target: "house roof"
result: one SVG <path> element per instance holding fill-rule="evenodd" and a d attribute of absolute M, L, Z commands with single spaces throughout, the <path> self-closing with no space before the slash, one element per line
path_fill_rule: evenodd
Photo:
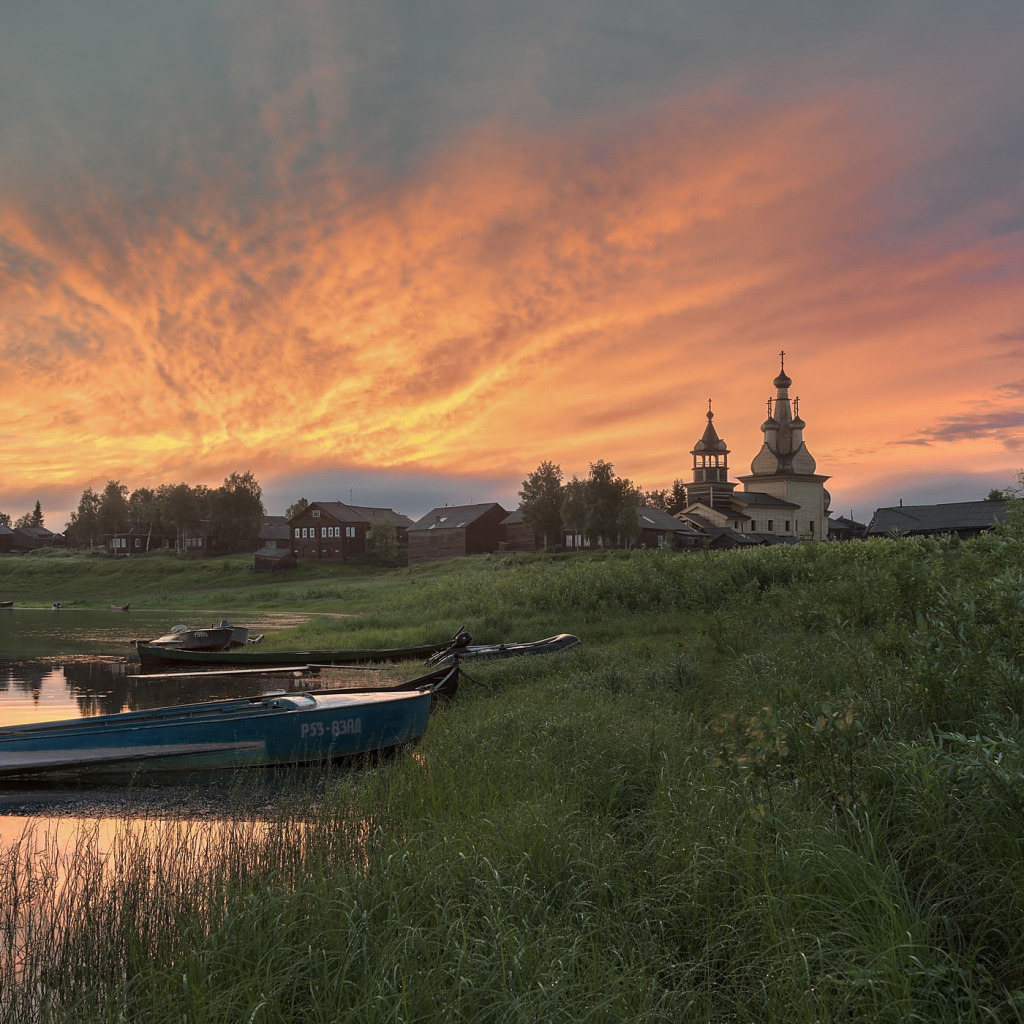
<path fill-rule="evenodd" d="M 288 524 L 288 520 L 283 516 L 265 516 L 260 530 L 258 536 L 259 539 L 264 540 L 290 539 L 290 530 Z"/>
<path fill-rule="evenodd" d="M 499 509 L 503 516 L 508 514 L 497 502 L 471 505 L 457 506 L 444 506 L 435 508 L 409 527 L 410 532 L 417 531 L 465 528 L 493 509 Z"/>
<path fill-rule="evenodd" d="M 0 524 L 0 535 L 13 535 L 14 531 L 9 527 L 1 523 Z"/>
<path fill-rule="evenodd" d="M 863 532 L 866 528 L 865 524 L 856 521 L 850 518 L 841 516 L 829 519 L 828 524 L 830 530 L 835 529 L 857 532 Z"/>
<path fill-rule="evenodd" d="M 638 523 L 642 529 L 690 534 L 695 534 L 699 532 L 689 523 L 676 518 L 664 510 L 652 507 L 640 506 L 636 511 Z"/>
<path fill-rule="evenodd" d="M 339 522 L 348 523 L 360 523 L 369 521 L 364 515 L 353 507 L 339 501 L 335 502 L 313 501 L 298 515 L 303 514 L 314 508 L 322 510 Z"/>
<path fill-rule="evenodd" d="M 867 528 L 867 535 L 872 536 L 884 535 L 897 531 L 901 533 L 930 533 L 951 532 L 959 530 L 986 530 L 1005 519 L 1009 502 L 996 500 L 978 500 L 980 501 L 926 505 L 887 507 L 876 510 Z"/>
<path fill-rule="evenodd" d="M 290 548 L 274 547 L 263 546 L 255 552 L 255 557 L 266 558 L 276 560 L 281 560 L 295 557 Z"/>
<path fill-rule="evenodd" d="M 366 520 L 372 524 L 386 519 L 393 521 L 397 526 L 407 528 L 413 525 L 414 521 L 409 517 L 388 508 L 384 508 L 360 506 L 349 506 L 354 510 L 363 515 Z"/>
<path fill-rule="evenodd" d="M 38 540 L 43 540 L 57 536 L 51 531 L 44 527 L 23 526 L 18 528 L 15 532 L 19 532 L 25 536 Z"/>

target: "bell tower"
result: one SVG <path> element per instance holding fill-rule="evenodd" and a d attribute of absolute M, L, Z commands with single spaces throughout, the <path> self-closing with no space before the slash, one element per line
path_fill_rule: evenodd
<path fill-rule="evenodd" d="M 704 432 L 691 451 L 693 480 L 685 485 L 686 501 L 688 506 L 699 502 L 714 509 L 717 497 L 719 506 L 726 504 L 737 485 L 729 481 L 728 457 L 730 453 L 725 441 L 719 437 L 713 423 L 714 416 L 709 398 L 706 416 L 707 422 Z"/>

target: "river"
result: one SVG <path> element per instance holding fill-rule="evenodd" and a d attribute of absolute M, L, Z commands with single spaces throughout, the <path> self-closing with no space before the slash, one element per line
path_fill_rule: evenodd
<path fill-rule="evenodd" d="M 197 628 L 218 623 L 223 615 L 208 612 L 87 610 L 17 607 L 0 609 L 0 725 L 50 721 L 130 711 L 222 698 L 241 697 L 282 688 L 280 677 L 191 675 L 185 678 L 140 675 L 133 641 L 158 637 L 179 622 Z M 26 816 L 67 817 L 69 828 L 83 815 L 123 814 L 127 796 L 121 791 L 0 783 L 0 849 L 21 834 Z M 306 622 L 308 615 L 262 612 L 234 624 L 248 626 L 251 636 Z M 147 801 L 136 790 L 131 796 L 131 805 L 146 811 L 148 804 L 174 802 L 176 795 L 164 789 Z"/>

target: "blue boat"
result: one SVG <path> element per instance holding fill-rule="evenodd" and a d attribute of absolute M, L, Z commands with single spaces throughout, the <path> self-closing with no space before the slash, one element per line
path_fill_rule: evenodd
<path fill-rule="evenodd" d="M 303 765 L 388 750 L 419 739 L 425 732 L 432 701 L 439 695 L 450 696 L 459 682 L 457 667 L 386 688 L 359 690 L 330 690 L 256 696 L 47 723 L 0 727 L 0 779 L 34 779 L 70 776 L 92 779 L 154 773 L 186 773 L 259 766 Z"/>

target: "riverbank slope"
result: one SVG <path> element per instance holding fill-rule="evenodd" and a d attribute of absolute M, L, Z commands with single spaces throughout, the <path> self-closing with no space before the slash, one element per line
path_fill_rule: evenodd
<path fill-rule="evenodd" d="M 565 654 L 475 666 L 455 703 L 434 715 L 424 742 L 371 772 L 335 777 L 315 805 L 297 793 L 276 805 L 269 830 L 249 828 L 244 813 L 227 833 L 183 825 L 174 842 L 153 843 L 153 825 L 132 821 L 102 885 L 91 871 L 88 844 L 80 845 L 79 891 L 51 892 L 59 929 L 21 931 L 22 966 L 44 983 L 56 1019 L 234 1021 L 733 1021 L 1024 1020 L 1024 729 L 1024 543 L 1005 531 L 970 541 L 882 541 L 678 555 L 651 551 L 476 558 L 373 575 L 255 583 L 211 585 L 201 599 L 231 591 L 255 607 L 313 605 L 329 644 L 401 643 L 466 626 L 481 641 L 531 639 L 567 630 L 581 636 L 581 646 Z M 46 876 L 12 860 L 4 883 L 45 902 Z"/>

